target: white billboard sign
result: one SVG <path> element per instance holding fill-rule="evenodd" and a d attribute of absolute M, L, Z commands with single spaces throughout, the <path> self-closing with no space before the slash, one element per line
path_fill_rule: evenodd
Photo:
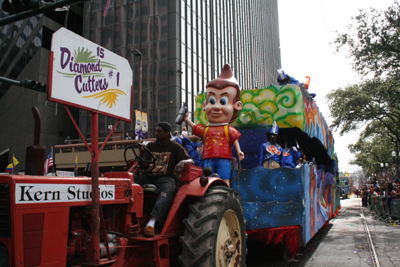
<path fill-rule="evenodd" d="M 132 71 L 128 61 L 124 58 L 68 30 L 63 27 L 53 34 L 51 48 L 49 63 L 48 86 L 48 98 L 52 101 L 62 103 L 87 110 L 92 111 L 131 122 L 132 118 Z"/>

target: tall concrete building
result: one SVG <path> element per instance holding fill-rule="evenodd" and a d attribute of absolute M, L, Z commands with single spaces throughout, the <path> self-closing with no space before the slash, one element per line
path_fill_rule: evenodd
<path fill-rule="evenodd" d="M 169 121 L 177 131 L 180 126 L 174 124 L 176 115 L 183 102 L 188 102 L 189 111 L 194 111 L 194 99 L 197 94 L 204 92 L 206 83 L 219 75 L 224 64 L 229 63 L 243 90 L 266 87 L 275 83 L 277 74 L 276 70 L 281 67 L 277 0 L 94 0 L 84 2 L 84 6 L 76 5 L 71 8 L 74 23 L 67 27 L 88 39 L 128 59 L 133 72 L 134 98 L 134 110 L 139 108 L 139 92 L 141 86 L 142 94 L 141 110 L 148 114 L 149 128 L 148 137 L 152 137 L 155 125 L 160 121 Z M 16 152 L 23 155 L 25 147 L 31 144 L 33 137 L 30 108 L 33 105 L 39 105 L 45 121 L 42 127 L 42 142 L 48 149 L 52 146 L 62 144 L 67 137 L 78 138 L 76 131 L 72 128 L 63 108 L 52 103 L 46 103 L 45 95 L 14 86 L 10 86 L 0 82 L 0 123 L 7 126 L 0 129 L 0 153 L 3 153 L 4 164 L 11 162 L 12 154 Z M 43 15 L 37 16 L 0 28 L 1 41 L 0 76 L 21 80 L 31 78 L 45 83 L 47 70 L 47 53 L 50 46 L 51 34 L 66 22 L 56 20 L 66 14 L 50 12 Z M 85 138 L 90 139 L 91 129 L 90 113 L 80 110 L 75 113 L 77 122 Z M 134 123 L 120 122 L 116 129 L 115 140 L 128 135 L 134 139 Z M 100 140 L 108 135 L 110 126 L 115 124 L 117 120 L 104 116 L 99 116 L 99 132 Z M 138 50 L 142 55 L 134 56 L 133 50 Z M 142 66 L 142 79 L 140 79 L 140 66 Z M 25 60 L 19 59 L 23 53 Z M 24 37 L 28 32 L 30 37 Z"/>
<path fill-rule="evenodd" d="M 176 115 L 183 102 L 188 102 L 189 112 L 194 110 L 194 97 L 205 90 L 206 83 L 218 76 L 225 62 L 231 64 L 235 76 L 243 89 L 263 88 L 276 81 L 277 69 L 281 68 L 277 0 L 173 0 L 113 0 L 109 1 L 96 0 L 85 3 L 84 37 L 128 59 L 132 67 L 134 79 L 134 110 L 139 108 L 140 76 L 140 58 L 142 62 L 142 110 L 148 114 L 149 124 L 149 136 L 153 136 L 154 127 L 160 121 L 169 121 L 175 129 L 179 129 L 174 124 Z M 108 126 L 114 124 L 115 120 L 103 117 L 100 121 L 100 135 L 105 136 L 109 131 Z M 90 135 L 90 113 L 81 120 L 80 128 L 86 135 Z M 123 131 L 134 137 L 134 124 L 120 123 L 116 131 Z M 135 49 L 139 50 L 143 56 L 136 56 L 131 52 Z"/>

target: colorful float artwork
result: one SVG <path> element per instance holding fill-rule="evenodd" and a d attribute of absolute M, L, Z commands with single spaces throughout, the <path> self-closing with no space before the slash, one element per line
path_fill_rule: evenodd
<path fill-rule="evenodd" d="M 270 127 L 275 120 L 280 128 L 297 128 L 308 135 L 311 138 L 315 137 L 323 144 L 328 151 L 327 154 L 334 160 L 334 141 L 332 133 L 329 129 L 325 120 L 312 97 L 309 95 L 308 91 L 302 88 L 298 85 L 288 84 L 289 85 L 277 86 L 273 85 L 269 87 L 261 89 L 241 90 L 241 101 L 243 104 L 243 108 L 239 113 L 238 118 L 233 122 L 230 125 L 240 129 L 251 128 L 261 128 Z M 195 117 L 196 123 L 206 125 L 209 123 L 206 115 L 202 108 L 203 103 L 206 98 L 206 93 L 196 95 L 196 106 Z"/>
<path fill-rule="evenodd" d="M 271 86 L 262 89 L 242 90 L 241 97 L 243 107 L 237 119 L 230 124 L 241 132 L 240 146 L 245 154 L 245 158 L 239 166 L 235 166 L 231 174 L 231 187 L 239 192 L 245 212 L 247 232 L 249 237 L 271 244 L 284 243 L 292 256 L 299 251 L 301 245 L 307 244 L 315 234 L 337 214 L 340 206 L 339 187 L 337 175 L 337 159 L 335 153 L 333 136 L 323 116 L 319 110 L 313 98 L 305 88 L 297 84 L 287 84 L 280 86 Z M 275 169 L 268 169 L 258 166 L 260 145 L 266 141 L 266 134 L 275 120 L 279 128 L 279 136 L 296 142 L 302 150 L 312 155 L 313 160 L 303 162 L 295 168 L 282 167 Z M 204 125 L 208 125 L 208 119 L 202 107 L 206 94 L 197 95 L 195 116 L 196 122 Z"/>

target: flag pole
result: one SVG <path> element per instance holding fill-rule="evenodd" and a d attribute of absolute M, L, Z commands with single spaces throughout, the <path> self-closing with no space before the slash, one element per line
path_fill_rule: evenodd
<path fill-rule="evenodd" d="M 15 167 L 14 160 L 14 154 L 13 152 L 12 163 L 13 169 L 12 170 L 12 174 L 14 174 Z"/>
<path fill-rule="evenodd" d="M 54 175 L 54 166 L 55 160 L 54 155 L 53 146 L 51 146 L 51 151 L 53 159 L 52 168 L 52 175 Z"/>

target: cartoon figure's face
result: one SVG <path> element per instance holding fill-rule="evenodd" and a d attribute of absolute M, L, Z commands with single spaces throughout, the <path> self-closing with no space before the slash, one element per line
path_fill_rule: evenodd
<path fill-rule="evenodd" d="M 242 109 L 242 104 L 240 101 L 234 102 L 237 93 L 237 89 L 231 86 L 229 86 L 222 89 L 218 89 L 211 87 L 207 87 L 207 101 L 203 103 L 203 109 L 206 113 L 210 123 L 229 123 L 231 120 L 235 111 L 238 111 Z"/>

